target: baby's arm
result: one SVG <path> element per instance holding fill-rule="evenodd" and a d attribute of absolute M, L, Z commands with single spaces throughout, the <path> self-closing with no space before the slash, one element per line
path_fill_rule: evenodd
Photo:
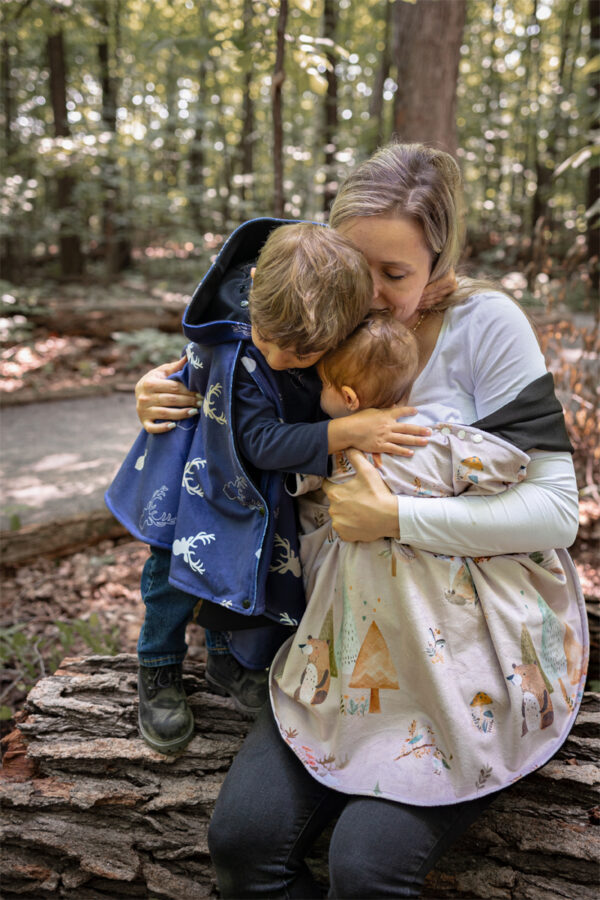
<path fill-rule="evenodd" d="M 366 410 L 340 420 L 326 420 L 318 422 L 283 422 L 271 402 L 264 396 L 251 376 L 241 366 L 237 376 L 234 417 L 236 438 L 239 448 L 247 460 L 258 469 L 285 472 L 300 472 L 324 476 L 328 475 L 328 454 L 356 445 L 365 451 L 378 452 L 384 446 L 394 452 L 412 455 L 412 451 L 400 446 L 407 443 L 425 445 L 430 429 L 395 422 L 394 415 L 413 414 L 415 410 L 399 407 L 394 410 Z M 343 427 L 338 427 L 336 423 L 344 421 Z"/>

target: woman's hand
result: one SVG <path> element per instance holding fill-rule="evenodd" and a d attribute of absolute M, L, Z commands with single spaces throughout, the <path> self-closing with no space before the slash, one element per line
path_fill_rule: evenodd
<path fill-rule="evenodd" d="M 420 426 L 398 422 L 398 418 L 415 415 L 417 411 L 414 407 L 399 406 L 384 410 L 366 409 L 351 415 L 331 420 L 328 425 L 328 452 L 332 453 L 352 447 L 370 453 L 388 453 L 410 457 L 414 453 L 406 447 L 427 445 L 431 429 Z"/>
<path fill-rule="evenodd" d="M 185 356 L 176 362 L 164 364 L 149 371 L 137 382 L 135 389 L 137 414 L 145 430 L 154 434 L 163 433 L 176 427 L 176 420 L 181 420 L 198 413 L 196 395 L 188 390 L 182 383 L 176 380 L 169 380 L 168 376 L 182 370 L 186 362 Z M 157 424 L 155 419 L 168 420 Z"/>
<path fill-rule="evenodd" d="M 418 308 L 422 310 L 435 305 L 457 289 L 458 285 L 453 267 L 444 275 L 438 279 L 427 284 L 423 291 L 420 303 Z"/>
<path fill-rule="evenodd" d="M 389 490 L 375 468 L 365 458 L 363 454 L 354 449 L 346 450 L 346 456 L 356 471 L 356 475 L 342 484 L 336 484 L 327 480 L 323 481 L 323 489 L 328 497 L 333 527 L 342 540 L 350 542 L 361 541 L 370 542 L 382 537 L 399 537 L 397 498 Z"/>

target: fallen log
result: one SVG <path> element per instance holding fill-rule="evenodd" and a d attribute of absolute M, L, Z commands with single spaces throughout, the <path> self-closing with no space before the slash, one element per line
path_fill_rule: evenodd
<path fill-rule="evenodd" d="M 196 735 L 184 753 L 170 759 L 154 752 L 138 738 L 136 719 L 136 659 L 131 655 L 66 659 L 55 674 L 41 680 L 31 691 L 15 730 L 7 736 L 0 788 L 2 807 L 2 879 L 4 900 L 23 897 L 99 900 L 136 897 L 148 900 L 213 898 L 218 896 L 207 845 L 208 822 L 224 776 L 249 727 L 228 699 L 211 694 L 203 679 L 203 664 L 187 664 L 186 688 L 196 720 Z M 586 694 L 575 728 L 559 754 L 541 770 L 501 793 L 487 812 L 431 874 L 423 896 L 439 898 L 499 898 L 503 900 L 550 900 L 568 898 L 596 900 L 600 849 L 600 772 L 598 761 L 600 694 Z M 326 878 L 324 841 L 313 859 L 317 871 Z"/>
<path fill-rule="evenodd" d="M 101 509 L 47 523 L 37 523 L 26 525 L 15 531 L 4 530 L 0 531 L 0 566 L 17 566 L 44 556 L 55 556 L 73 553 L 107 539 L 115 540 L 128 534 L 127 530 L 114 517 L 108 509 Z"/>
<path fill-rule="evenodd" d="M 120 298 L 114 302 L 104 302 L 100 307 L 91 305 L 89 301 L 81 300 L 70 301 L 61 297 L 60 301 L 50 301 L 44 310 L 27 313 L 28 319 L 35 325 L 47 328 L 61 335 L 84 336 L 106 341 L 115 332 L 131 332 L 150 327 L 173 333 L 181 333 L 181 320 L 188 298 L 168 303 L 156 298 L 141 300 L 130 298 L 124 300 Z"/>

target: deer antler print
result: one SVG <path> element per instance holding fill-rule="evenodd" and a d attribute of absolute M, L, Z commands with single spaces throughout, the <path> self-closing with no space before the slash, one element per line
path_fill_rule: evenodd
<path fill-rule="evenodd" d="M 222 392 L 222 386 L 220 383 L 216 383 L 208 388 L 207 394 L 202 399 L 203 403 L 202 410 L 205 416 L 212 419 L 219 424 L 224 425 L 228 423 L 224 412 L 217 414 L 214 405 L 217 398 L 219 398 Z"/>
<path fill-rule="evenodd" d="M 301 564 L 297 555 L 292 549 L 289 540 L 281 537 L 278 533 L 275 533 L 274 547 L 278 548 L 283 551 L 281 555 L 275 562 L 275 564 L 269 567 L 269 571 L 280 574 L 285 574 L 290 571 L 296 577 L 301 577 Z"/>

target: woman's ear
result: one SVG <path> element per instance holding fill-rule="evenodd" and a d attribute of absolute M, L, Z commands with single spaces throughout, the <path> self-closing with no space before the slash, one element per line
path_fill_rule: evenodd
<path fill-rule="evenodd" d="M 358 410 L 360 405 L 359 399 L 355 391 L 350 386 L 342 385 L 341 392 L 346 407 L 350 412 L 354 412 Z"/>
<path fill-rule="evenodd" d="M 256 270 L 256 266 L 253 266 L 250 270 L 250 277 L 253 281 L 255 274 Z"/>

